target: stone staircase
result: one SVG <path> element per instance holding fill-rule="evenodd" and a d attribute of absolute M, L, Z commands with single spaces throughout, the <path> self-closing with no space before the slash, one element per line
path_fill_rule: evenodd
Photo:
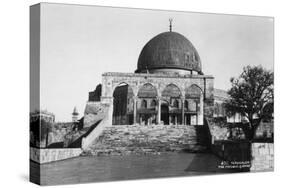
<path fill-rule="evenodd" d="M 115 126 L 105 127 L 104 129 L 97 139 L 84 153 L 90 155 L 116 155 L 139 154 L 159 154 L 165 152 L 178 152 L 182 151 L 195 152 L 202 152 L 207 150 L 207 134 L 204 126 L 170 125 L 151 125 L 147 126 L 137 125 L 113 125 Z"/>

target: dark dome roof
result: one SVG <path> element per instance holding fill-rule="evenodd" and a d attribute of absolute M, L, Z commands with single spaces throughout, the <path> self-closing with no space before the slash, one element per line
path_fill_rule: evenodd
<path fill-rule="evenodd" d="M 196 71 L 201 74 L 201 63 L 200 58 L 196 50 L 190 41 L 182 35 L 178 33 L 174 32 L 165 32 L 156 36 L 149 41 L 143 48 L 140 54 L 138 61 L 138 66 L 136 72 L 146 72 L 147 70 L 164 69 L 179 69 L 192 71 Z"/>

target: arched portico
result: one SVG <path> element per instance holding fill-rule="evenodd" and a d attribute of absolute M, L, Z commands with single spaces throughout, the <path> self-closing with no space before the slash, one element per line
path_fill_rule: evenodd
<path fill-rule="evenodd" d="M 135 99 L 137 104 L 139 103 L 141 105 L 137 105 L 136 109 L 136 122 L 142 124 L 146 125 L 151 124 L 156 124 L 157 122 L 157 107 L 156 103 L 157 99 L 157 95 L 158 95 L 156 87 L 154 86 L 150 83 L 145 83 L 139 88 L 136 99 Z"/>
<path fill-rule="evenodd" d="M 202 89 L 198 86 L 194 84 L 185 89 L 185 96 L 184 100 L 185 102 L 184 107 L 185 105 L 184 112 L 184 117 L 183 115 L 184 120 L 184 124 L 191 125 L 203 125 L 203 94 Z"/>
<path fill-rule="evenodd" d="M 132 88 L 126 83 L 122 83 L 120 84 L 114 88 L 113 95 L 113 104 L 112 123 L 114 125 L 133 124 L 133 115 L 134 103 L 133 98 L 134 100 L 134 94 Z"/>
<path fill-rule="evenodd" d="M 172 83 L 173 84 L 168 84 L 163 90 L 161 94 L 162 102 L 160 107 L 161 109 L 161 121 L 165 124 L 167 124 L 167 118 L 168 120 L 168 124 L 181 124 L 182 122 L 181 110 L 182 106 L 181 101 L 182 94 L 178 86 L 177 85 Z M 167 117 L 162 117 L 165 116 Z"/>
<path fill-rule="evenodd" d="M 161 111 L 161 115 L 160 113 L 161 117 L 161 122 L 165 125 L 166 125 L 170 124 L 169 111 L 169 105 L 168 101 L 162 100 L 161 102 L 160 100 L 161 107 L 160 105 Z"/>
<path fill-rule="evenodd" d="M 161 124 L 161 105 L 165 100 L 168 102 L 169 116 L 171 116 L 171 124 L 203 124 L 203 99 L 205 96 L 204 105 L 207 109 L 210 105 L 205 101 L 211 100 L 211 88 L 204 86 L 212 84 L 203 82 L 201 76 L 200 78 L 196 76 L 192 79 L 183 77 L 176 78 L 166 74 L 162 79 L 161 75 L 145 74 L 136 74 L 136 76 L 129 74 L 120 75 L 120 73 L 116 74 L 104 75 L 102 86 L 102 91 L 101 102 L 110 104 L 109 114 L 111 119 L 113 116 L 113 107 L 116 102 L 114 104 L 114 99 L 113 94 L 119 86 L 127 85 L 133 93 L 129 100 L 129 104 L 132 110 L 128 113 L 131 113 L 130 123 L 136 124 L 140 123 L 140 118 L 139 114 L 144 114 L 153 110 L 154 116 L 152 121 L 145 121 L 145 124 Z M 146 108 L 141 109 L 141 99 L 145 99 L 147 103 Z M 197 103 L 197 110 L 193 110 Z M 142 118 L 147 120 L 150 116 Z M 202 91 L 204 88 L 204 95 Z M 114 116 L 116 113 L 115 109 Z"/>

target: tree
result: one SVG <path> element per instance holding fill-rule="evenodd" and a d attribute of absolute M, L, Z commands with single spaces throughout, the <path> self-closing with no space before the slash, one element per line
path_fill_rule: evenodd
<path fill-rule="evenodd" d="M 237 78 L 231 78 L 230 81 L 232 86 L 228 93 L 230 98 L 225 104 L 226 109 L 229 114 L 239 113 L 248 119 L 249 123 L 247 128 L 248 132 L 247 136 L 249 140 L 253 140 L 256 130 L 262 119 L 267 118 L 273 113 L 273 83 L 274 77 L 273 72 L 267 70 L 260 66 L 245 66 L 241 75 Z"/>

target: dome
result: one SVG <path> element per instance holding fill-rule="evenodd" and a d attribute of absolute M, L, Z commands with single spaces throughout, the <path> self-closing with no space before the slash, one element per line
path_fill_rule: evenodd
<path fill-rule="evenodd" d="M 163 70 L 164 71 L 175 71 L 175 72 L 184 70 L 189 72 L 191 71 L 195 71 L 200 74 L 202 74 L 201 67 L 201 63 L 200 58 L 196 50 L 192 44 L 187 38 L 176 32 L 169 32 L 165 32 L 158 35 L 151 39 L 143 48 L 139 56 L 137 70 L 135 71 L 136 73 L 155 72 Z"/>

